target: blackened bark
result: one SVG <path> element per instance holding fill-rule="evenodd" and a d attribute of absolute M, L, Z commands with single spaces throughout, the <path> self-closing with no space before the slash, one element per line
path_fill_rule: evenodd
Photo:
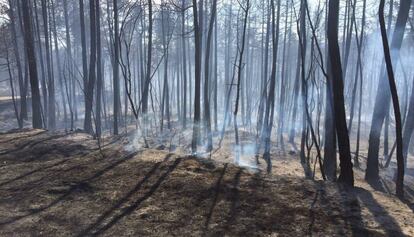
<path fill-rule="evenodd" d="M 87 132 L 93 134 L 92 119 L 92 110 L 94 90 L 96 75 L 96 71 L 95 73 L 96 67 L 96 17 L 95 10 L 96 12 L 95 0 L 89 0 L 90 20 L 90 52 L 89 69 L 89 73 L 87 85 L 85 89 L 85 109 L 84 130 Z"/>
<path fill-rule="evenodd" d="M 210 74 L 209 76 L 210 70 L 210 63 L 211 45 L 213 30 L 215 20 L 217 4 L 217 0 L 213 0 L 213 2 L 211 16 L 208 29 L 206 46 L 204 71 L 205 75 L 204 76 L 204 122 L 206 127 L 207 147 L 206 147 L 208 152 L 209 152 L 213 149 L 211 129 L 210 103 L 209 98 L 209 88 Z"/>
<path fill-rule="evenodd" d="M 18 82 L 20 94 L 20 116 L 19 127 L 24 125 L 23 124 L 23 119 L 27 119 L 27 106 L 26 93 L 26 89 L 24 85 L 23 72 L 23 70 L 20 59 L 20 54 L 18 44 L 16 21 L 17 17 L 14 11 L 14 5 L 13 5 L 11 0 L 9 0 L 9 5 L 10 7 L 9 14 L 11 26 L 13 39 L 13 49 L 16 62 L 18 77 Z"/>
<path fill-rule="evenodd" d="M 183 87 L 182 116 L 182 125 L 185 130 L 187 123 L 187 62 L 186 53 L 185 26 L 185 9 L 184 11 L 185 4 L 185 0 L 182 0 L 182 4 L 181 21 L 182 19 L 181 26 L 181 34 L 182 54 L 182 65 L 183 83 Z"/>
<path fill-rule="evenodd" d="M 331 80 L 332 76 L 331 66 L 330 61 L 328 56 L 327 65 L 327 70 L 328 78 L 326 84 L 326 90 L 325 121 L 324 125 L 325 129 L 324 134 L 325 134 L 324 149 L 324 156 L 323 167 L 325 171 L 327 178 L 332 181 L 336 181 L 337 177 L 337 162 L 336 145 L 337 141 L 336 136 L 335 120 L 333 99 L 332 84 Z"/>
<path fill-rule="evenodd" d="M 337 134 L 340 159 L 340 174 L 338 180 L 340 182 L 353 186 L 354 180 L 351 158 L 349 140 L 348 132 L 346 122 L 346 118 L 344 102 L 344 96 L 343 91 L 344 91 L 342 70 L 338 40 L 338 26 L 339 4 L 339 0 L 329 0 L 328 27 L 328 41 L 329 51 L 332 73 L 332 85 L 334 102 L 335 124 Z"/>
<path fill-rule="evenodd" d="M 83 85 L 83 90 L 86 90 L 87 86 L 88 77 L 87 60 L 87 55 L 85 30 L 84 9 L 84 4 L 83 0 L 79 0 L 79 5 L 80 23 L 81 43 L 82 57 L 82 61 Z"/>
<path fill-rule="evenodd" d="M 113 88 L 114 92 L 113 113 L 113 131 L 114 135 L 118 135 L 119 131 L 119 123 L 120 107 L 119 109 L 120 101 L 120 93 L 119 70 L 119 49 L 120 45 L 119 40 L 119 33 L 118 10 L 118 2 L 119 1 L 115 0 L 113 1 L 114 23 L 114 48 L 113 71 Z"/>
<path fill-rule="evenodd" d="M 278 0 L 277 11 L 277 17 L 275 11 L 274 0 L 271 0 L 272 29 L 272 66 L 270 78 L 269 93 L 267 97 L 266 108 L 262 129 L 262 139 L 264 142 L 264 150 L 263 157 L 267 163 L 267 172 L 271 173 L 272 166 L 270 154 L 271 132 L 273 125 L 274 106 L 275 100 L 276 75 L 277 57 L 279 34 L 280 7 L 280 0 Z"/>
<path fill-rule="evenodd" d="M 144 84 L 142 100 L 142 111 L 144 116 L 147 116 L 148 108 L 148 102 L 149 88 L 151 77 L 151 69 L 152 49 L 152 35 L 153 31 L 152 6 L 152 0 L 148 0 L 149 15 L 148 24 L 149 22 L 148 29 L 148 48 L 147 52 L 148 52 L 147 56 L 147 60 L 145 80 Z"/>
<path fill-rule="evenodd" d="M 393 68 L 388 40 L 385 25 L 384 14 L 384 10 L 385 0 L 381 0 L 379 10 L 379 17 L 381 32 L 383 46 L 388 78 L 390 90 L 392 97 L 392 101 L 394 109 L 394 113 L 396 122 L 396 131 L 397 153 L 397 171 L 396 194 L 398 197 L 403 198 L 404 194 L 403 188 L 404 174 L 404 166 L 403 149 L 402 128 L 401 115 L 397 89 L 394 76 Z"/>
<path fill-rule="evenodd" d="M 192 0 L 193 4 L 193 19 L 194 23 L 195 53 L 195 79 L 194 102 L 194 119 L 192 139 L 192 152 L 195 153 L 197 152 L 197 147 L 200 134 L 200 104 L 201 104 L 200 100 L 201 98 L 200 93 L 201 87 L 200 89 L 201 83 L 201 40 L 202 34 L 200 30 L 199 21 L 198 17 L 197 0 Z"/>
<path fill-rule="evenodd" d="M 56 17 L 56 5 L 52 5 L 53 28 L 53 37 L 55 52 L 57 71 L 56 76 L 57 74 L 57 80 L 59 83 L 61 98 L 62 105 L 64 112 L 64 123 L 65 131 L 67 128 L 67 109 L 66 105 L 67 105 L 66 101 L 66 97 L 64 95 L 64 90 L 62 73 L 60 57 L 59 53 L 58 38 L 57 34 Z"/>
<path fill-rule="evenodd" d="M 380 77 L 377 92 L 371 126 L 369 137 L 369 145 L 366 171 L 365 176 L 365 180 L 376 182 L 379 178 L 379 159 L 378 161 L 381 131 L 386 115 L 390 107 L 390 100 L 391 94 L 389 88 L 389 84 L 385 70 Z M 394 62 L 397 66 L 399 59 L 399 51 L 401 47 L 405 29 L 412 0 L 405 0 L 401 2 L 392 39 L 390 47 L 391 49 L 391 58 Z"/>
<path fill-rule="evenodd" d="M 96 91 L 96 134 L 99 139 L 101 135 L 101 132 L 102 128 L 101 123 L 101 105 L 103 85 L 104 84 L 103 80 L 102 61 L 101 37 L 100 22 L 100 5 L 99 1 L 101 0 L 96 0 L 96 50 L 97 54 L 96 69 L 97 74 Z"/>
<path fill-rule="evenodd" d="M 46 0 L 42 0 L 41 3 L 43 22 L 44 35 L 46 55 L 47 77 L 48 101 L 47 108 L 48 106 L 47 112 L 48 120 L 48 128 L 53 130 L 53 128 L 54 130 L 56 125 L 55 110 L 55 92 L 54 79 L 52 74 L 51 57 L 51 52 L 49 34 L 49 26 L 48 13 L 46 4 Z"/>
<path fill-rule="evenodd" d="M 71 124 L 70 126 L 71 132 L 74 128 L 74 112 L 75 114 L 77 110 L 76 107 L 76 96 L 75 89 L 76 85 L 75 83 L 75 79 L 72 74 L 73 74 L 73 62 L 72 51 L 69 21 L 68 11 L 67 0 L 63 0 L 64 17 L 65 25 L 66 50 L 67 56 L 68 56 L 68 60 L 69 82 L 65 79 L 66 91 L 68 99 L 71 119 Z M 67 88 L 70 87 L 70 89 Z M 69 86 L 67 85 L 70 84 Z"/>
<path fill-rule="evenodd" d="M 42 128 L 41 105 L 40 99 L 39 84 L 37 72 L 36 58 L 35 56 L 34 43 L 32 31 L 32 24 L 30 15 L 29 10 L 29 1 L 22 1 L 22 10 L 23 14 L 24 30 L 25 46 L 26 52 L 28 59 L 29 72 L 32 98 L 32 124 L 33 128 Z"/>

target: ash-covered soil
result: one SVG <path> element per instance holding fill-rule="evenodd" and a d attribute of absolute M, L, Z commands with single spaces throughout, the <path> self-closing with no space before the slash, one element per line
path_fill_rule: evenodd
<path fill-rule="evenodd" d="M 302 167 L 296 155 L 274 153 L 273 173 L 269 175 L 257 169 L 239 167 L 233 164 L 230 151 L 216 151 L 211 158 L 196 158 L 186 155 L 178 149 L 171 149 L 170 145 L 149 148 L 131 149 L 130 144 L 134 141 L 123 136 L 104 139 L 100 147 L 90 136 L 82 133 L 47 132 L 42 130 L 25 130 L 0 134 L 0 236 L 225 236 L 414 236 L 414 222 L 413 205 L 409 200 L 402 202 L 390 194 L 374 190 L 362 180 L 362 171 L 356 170 L 356 188 L 347 188 L 331 182 L 313 181 L 304 177 Z M 391 180 L 383 182 L 392 190 Z"/>

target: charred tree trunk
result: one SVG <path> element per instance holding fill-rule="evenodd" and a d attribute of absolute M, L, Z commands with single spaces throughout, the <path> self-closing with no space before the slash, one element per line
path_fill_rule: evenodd
<path fill-rule="evenodd" d="M 14 112 L 17 122 L 19 129 L 22 129 L 23 127 L 23 121 L 19 114 L 19 113 L 16 102 L 14 84 L 14 80 L 12 71 L 11 66 L 10 58 L 8 49 L 9 45 L 8 46 L 9 43 L 7 37 L 4 35 L 3 34 L 4 39 L 3 44 L 4 44 L 6 48 L 5 53 L 6 54 L 5 57 L 9 79 L 11 95 L 13 104 Z"/>
<path fill-rule="evenodd" d="M 84 4 L 83 0 L 79 0 L 79 4 L 80 24 L 81 41 L 82 59 L 82 65 L 83 85 L 84 94 L 85 98 L 85 102 L 86 102 L 86 98 L 85 94 L 87 86 L 88 81 L 88 77 L 87 58 L 87 51 L 85 29 Z M 86 106 L 85 104 L 85 108 L 86 110 Z"/>
<path fill-rule="evenodd" d="M 104 83 L 103 79 L 102 60 L 101 38 L 101 34 L 100 25 L 101 27 L 100 18 L 100 5 L 99 1 L 101 0 L 96 0 L 96 12 L 95 10 L 96 16 L 96 52 L 97 56 L 96 67 L 97 78 L 96 87 L 96 114 L 95 118 L 96 122 L 96 134 L 98 138 L 98 140 L 101 136 L 102 127 L 101 123 L 101 119 L 102 101 L 101 103 L 102 97 L 102 92 Z"/>
<path fill-rule="evenodd" d="M 119 40 L 119 32 L 118 9 L 118 0 L 114 0 L 113 2 L 114 24 L 114 47 L 113 70 L 113 92 L 114 90 L 113 97 L 114 97 L 113 102 L 113 131 L 114 135 L 118 135 L 119 133 L 119 120 L 120 110 L 119 106 L 120 102 L 120 93 L 119 70 L 119 49 L 120 45 Z"/>
<path fill-rule="evenodd" d="M 379 10 L 379 17 L 381 32 L 383 46 L 388 78 L 392 101 L 394 109 L 394 113 L 396 122 L 396 130 L 397 152 L 397 175 L 396 190 L 396 194 L 399 198 L 403 198 L 404 194 L 403 186 L 404 176 L 404 166 L 403 149 L 402 128 L 401 115 L 399 102 L 396 84 L 395 82 L 393 68 L 388 41 L 385 25 L 384 14 L 384 10 L 385 0 L 381 0 Z"/>
<path fill-rule="evenodd" d="M 285 153 L 284 140 L 283 136 L 284 128 L 284 122 L 285 115 L 284 117 L 285 97 L 285 90 L 287 89 L 285 84 L 287 72 L 286 65 L 286 61 L 287 61 L 286 57 L 287 39 L 287 35 L 290 34 L 290 28 L 289 30 L 289 34 L 287 28 L 288 24 L 289 2 L 289 0 L 286 1 L 285 23 L 285 29 L 283 43 L 283 51 L 282 55 L 283 59 L 282 66 L 281 78 L 280 87 L 280 94 L 279 98 L 280 98 L 278 121 L 278 130 L 277 134 L 281 149 L 282 149 L 283 153 Z"/>
<path fill-rule="evenodd" d="M 55 109 L 55 92 L 54 79 L 52 74 L 51 57 L 51 52 L 49 34 L 49 26 L 48 13 L 46 4 L 46 0 L 42 0 L 41 3 L 43 22 L 44 35 L 46 55 L 47 77 L 48 101 L 47 108 L 48 106 L 47 112 L 48 120 L 47 118 L 48 124 L 48 128 L 52 130 L 54 130 L 56 126 Z"/>
<path fill-rule="evenodd" d="M 390 107 L 390 100 L 391 94 L 389 88 L 389 84 L 385 71 L 381 75 L 379 81 L 375 103 L 370 132 L 369 137 L 369 145 L 366 171 L 365 175 L 365 179 L 372 182 L 378 181 L 379 177 L 379 159 L 378 161 L 381 131 L 384 121 Z M 394 31 L 390 47 L 391 49 L 391 58 L 394 62 L 397 66 L 399 59 L 398 53 L 401 47 L 405 29 L 412 0 L 405 0 L 401 2 Z"/>
<path fill-rule="evenodd" d="M 40 67 L 41 71 L 40 78 L 41 88 L 43 99 L 43 107 L 41 104 L 41 110 L 43 121 L 43 125 L 46 129 L 47 125 L 48 115 L 48 100 L 47 81 L 47 77 L 44 64 L 43 52 L 43 48 L 42 44 L 40 26 L 38 12 L 37 1 L 32 1 L 34 2 L 29 2 L 29 6 L 32 7 L 31 4 L 32 3 L 35 10 L 34 12 L 34 17 L 35 21 L 34 23 L 33 30 L 36 29 L 34 33 L 36 38 L 37 38 L 38 47 L 37 54 L 38 52 L 37 58 L 40 62 Z M 32 10 L 28 12 L 32 15 L 33 14 Z M 36 48 L 36 43 L 35 46 Z"/>
<path fill-rule="evenodd" d="M 343 91 L 344 91 L 342 70 L 338 40 L 338 24 L 339 4 L 339 0 L 329 0 L 328 27 L 327 31 L 328 35 L 328 43 L 332 74 L 332 83 L 335 120 L 335 125 L 337 133 L 340 161 L 340 173 L 338 181 L 353 186 L 354 180 L 351 158 L 349 141 L 348 130 L 347 130 Z"/>
<path fill-rule="evenodd" d="M 93 135 L 92 118 L 92 110 L 94 91 L 96 75 L 96 17 L 96 7 L 95 0 L 89 0 L 90 20 L 90 52 L 89 69 L 89 73 L 87 86 L 85 89 L 85 109 L 84 130 L 89 133 Z"/>
<path fill-rule="evenodd" d="M 19 127 L 23 127 L 23 120 L 27 119 L 27 106 L 26 93 L 26 89 L 24 85 L 23 70 L 21 61 L 20 57 L 20 53 L 18 45 L 17 28 L 16 21 L 17 17 L 14 11 L 14 5 L 13 5 L 11 0 L 8 0 L 10 8 L 9 13 L 10 20 L 12 33 L 13 45 L 13 49 L 14 55 L 16 62 L 18 77 L 18 81 L 20 96 L 20 118 L 18 123 Z M 21 60 L 24 61 L 26 60 Z"/>
<path fill-rule="evenodd" d="M 277 17 L 275 13 L 275 9 L 274 0 L 271 0 L 271 4 L 272 32 L 272 67 L 271 71 L 269 89 L 269 93 L 267 97 L 266 108 L 262 129 L 262 139 L 264 142 L 264 150 L 263 157 L 267 163 L 267 172 L 270 173 L 272 168 L 270 153 L 271 137 L 271 132 L 273 125 L 274 108 L 275 100 L 276 75 L 277 59 L 277 55 L 279 35 L 280 7 L 280 0 L 278 0 L 277 7 Z"/>
<path fill-rule="evenodd" d="M 142 111 L 144 116 L 144 120 L 147 115 L 148 109 L 148 102 L 149 88 L 151 77 L 151 69 L 152 49 L 152 36 L 153 32 L 152 5 L 152 0 L 148 0 L 149 15 L 148 24 L 149 22 L 148 29 L 148 46 L 147 44 L 148 49 L 147 52 L 146 71 L 142 100 Z"/>
<path fill-rule="evenodd" d="M 193 6 L 192 5 L 193 11 L 194 30 L 195 58 L 195 72 L 194 103 L 194 119 L 192 139 L 192 143 L 191 145 L 193 154 L 197 152 L 197 146 L 199 141 L 200 131 L 200 106 L 201 102 L 200 101 L 201 97 L 200 92 L 201 88 L 201 54 L 202 44 L 201 46 L 202 40 L 201 42 L 202 33 L 200 29 L 199 21 L 198 17 L 199 17 L 198 13 L 197 0 L 192 0 Z"/>
<path fill-rule="evenodd" d="M 71 123 L 70 127 L 72 131 L 74 128 L 74 112 L 76 109 L 76 102 L 75 89 L 76 85 L 75 83 L 75 79 L 73 76 L 73 62 L 71 41 L 70 32 L 69 20 L 68 11 L 67 0 L 64 0 L 63 3 L 64 10 L 65 30 L 66 44 L 67 62 L 69 74 L 69 84 L 71 84 L 70 89 L 66 88 L 69 105 L 68 105 L 70 109 Z M 65 84 L 68 88 L 66 78 L 65 79 Z M 68 95 L 71 95 L 71 101 L 69 101 L 70 96 Z M 69 90 L 71 91 L 69 94 Z"/>
<path fill-rule="evenodd" d="M 56 18 L 56 9 L 55 5 L 52 5 L 53 28 L 53 37 L 55 49 L 56 65 L 57 71 L 56 76 L 57 74 L 57 79 L 59 83 L 61 98 L 62 105 L 64 112 L 64 125 L 65 131 L 67 128 L 67 109 L 66 104 L 67 106 L 64 90 L 63 80 L 61 64 L 59 52 L 58 39 L 57 33 Z"/>
<path fill-rule="evenodd" d="M 291 119 L 291 123 L 289 135 L 289 142 L 292 146 L 295 151 L 297 150 L 296 145 L 294 139 L 295 139 L 296 129 L 297 114 L 298 108 L 298 101 L 300 86 L 300 80 L 301 60 L 301 53 L 302 55 L 300 44 L 298 44 L 297 54 L 296 71 L 294 84 L 293 91 L 293 105 Z M 305 28 L 300 31 L 303 33 Z M 302 0 L 300 5 L 302 5 L 303 0 Z M 305 38 L 304 35 L 303 38 Z"/>
<path fill-rule="evenodd" d="M 169 10 L 162 10 L 161 16 L 162 22 L 162 39 L 164 58 L 164 72 L 163 77 L 164 75 L 163 86 L 163 91 L 161 107 L 161 122 L 160 120 L 161 127 L 161 131 L 163 130 L 164 118 L 164 114 L 166 114 L 167 120 L 167 125 L 169 129 L 171 128 L 170 119 L 170 114 L 169 109 L 170 105 L 169 100 L 169 89 L 168 74 L 169 52 L 169 47 L 167 41 L 167 34 L 168 36 L 170 31 L 169 26 L 169 18 L 165 19 L 165 14 L 169 14 L 166 12 Z"/>
<path fill-rule="evenodd" d="M 39 88 L 39 84 L 37 72 L 36 58 L 35 56 L 34 43 L 32 31 L 32 26 L 31 17 L 29 11 L 29 1 L 22 1 L 22 6 L 24 29 L 25 47 L 28 60 L 31 90 L 32 100 L 32 124 L 33 128 L 42 128 L 41 105 Z"/>
<path fill-rule="evenodd" d="M 204 123 L 206 127 L 207 147 L 207 152 L 209 152 L 213 149 L 211 129 L 210 103 L 209 98 L 209 88 L 210 74 L 209 76 L 210 70 L 210 63 L 211 45 L 213 30 L 215 19 L 217 4 L 217 0 L 213 0 L 213 2 L 211 16 L 208 29 L 206 46 L 204 71 L 205 75 L 204 76 Z"/>
<path fill-rule="evenodd" d="M 268 68 L 269 52 L 268 54 L 269 48 L 270 35 L 271 29 L 270 31 L 271 23 L 271 17 L 270 10 L 268 10 L 266 24 L 266 31 L 264 47 L 264 53 L 263 66 L 262 71 L 263 69 L 261 88 L 260 95 L 260 99 L 258 111 L 257 128 L 257 137 L 261 136 L 261 132 L 263 127 L 263 118 L 266 104 L 266 100 L 268 89 L 267 91 L 268 85 Z M 260 146 L 260 142 L 255 146 L 259 147 Z M 257 155 L 259 151 L 260 150 L 257 150 Z"/>
<path fill-rule="evenodd" d="M 185 5 L 185 0 L 182 0 L 182 6 L 181 18 L 182 22 L 181 23 L 181 34 L 182 54 L 182 64 L 183 86 L 182 115 L 182 125 L 184 129 L 186 128 L 187 124 L 187 59 L 186 54 L 187 54 L 186 50 L 186 46 L 185 33 L 186 35 L 185 28 L 185 9 L 184 11 Z"/>
<path fill-rule="evenodd" d="M 325 122 L 324 126 L 325 128 L 324 135 L 325 133 L 324 140 L 324 158 L 323 165 L 327 178 L 332 181 L 336 181 L 337 177 L 337 162 L 336 145 L 337 141 L 335 123 L 334 105 L 333 99 L 332 84 L 331 79 L 333 78 L 332 74 L 330 61 L 328 56 L 327 58 L 327 71 L 328 76 L 326 84 L 325 97 L 326 95 L 325 116 Z"/>

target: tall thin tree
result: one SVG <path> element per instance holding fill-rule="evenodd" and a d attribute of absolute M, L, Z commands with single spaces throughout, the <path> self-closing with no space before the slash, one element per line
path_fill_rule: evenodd
<path fill-rule="evenodd" d="M 394 76 L 392 61 L 388 41 L 385 24 L 384 15 L 384 10 L 385 0 L 381 0 L 379 8 L 379 18 L 382 40 L 388 78 L 392 99 L 396 124 L 396 130 L 397 152 L 397 172 L 396 193 L 398 197 L 403 198 L 404 194 L 403 184 L 404 180 L 404 166 L 403 149 L 402 128 L 401 115 L 397 89 Z"/>
<path fill-rule="evenodd" d="M 40 98 L 39 83 L 38 79 L 36 59 L 34 47 L 34 41 L 32 31 L 32 25 L 31 18 L 29 10 L 29 1 L 22 1 L 22 8 L 24 28 L 25 47 L 28 61 L 30 81 L 32 98 L 32 124 L 33 128 L 42 128 L 41 105 Z"/>
<path fill-rule="evenodd" d="M 337 133 L 339 151 L 340 165 L 340 173 L 338 181 L 353 186 L 354 184 L 354 178 L 352 166 L 348 132 L 346 123 L 346 119 L 343 90 L 344 91 L 342 68 L 338 40 L 338 26 L 339 4 L 339 0 L 329 0 L 328 24 L 327 28 L 329 52 L 332 74 L 331 82 L 332 81 L 335 121 L 335 125 Z"/>

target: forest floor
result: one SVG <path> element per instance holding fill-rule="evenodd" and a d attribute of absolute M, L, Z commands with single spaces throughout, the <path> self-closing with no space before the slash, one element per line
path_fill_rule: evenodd
<path fill-rule="evenodd" d="M 413 191 L 412 176 L 407 176 L 407 200 L 403 202 L 392 195 L 393 183 L 384 175 L 383 183 L 389 190 L 378 191 L 363 181 L 363 172 L 355 168 L 356 188 L 347 188 L 335 183 L 305 178 L 304 170 L 296 154 L 285 154 L 273 149 L 273 174 L 263 173 L 264 163 L 255 168 L 249 145 L 242 148 L 239 167 L 233 164 L 233 152 L 229 143 L 232 139 L 227 133 L 221 149 L 215 150 L 210 159 L 185 155 L 184 149 L 167 142 L 163 145 L 152 145 L 148 148 L 137 147 L 136 137 L 132 134 L 105 138 L 99 148 L 96 141 L 84 133 L 49 132 L 42 130 L 26 130 L 9 132 L 0 134 L 0 236 L 168 236 L 390 236 L 414 236 Z M 181 133 L 183 139 L 189 136 Z"/>

